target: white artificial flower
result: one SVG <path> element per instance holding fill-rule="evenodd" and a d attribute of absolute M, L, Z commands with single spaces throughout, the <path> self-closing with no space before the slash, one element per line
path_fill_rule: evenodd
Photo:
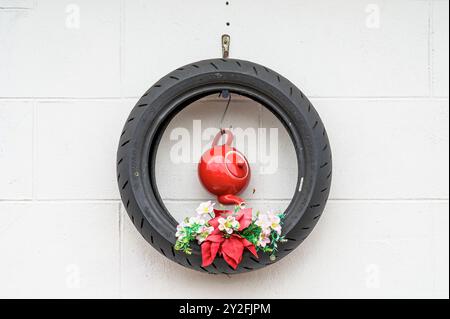
<path fill-rule="evenodd" d="M 269 245 L 271 241 L 270 238 L 270 231 L 269 233 L 262 231 L 259 237 L 259 239 L 257 245 L 264 248 L 268 243 Z"/>
<path fill-rule="evenodd" d="M 178 225 L 177 227 L 177 231 L 175 235 L 179 240 L 182 240 L 186 235 L 185 229 L 183 225 Z"/>
<path fill-rule="evenodd" d="M 273 212 L 268 212 L 268 216 L 270 221 L 270 225 L 271 229 L 275 231 L 279 234 L 281 234 L 281 220 L 278 214 Z"/>
<path fill-rule="evenodd" d="M 263 232 L 267 232 L 271 230 L 275 231 L 279 234 L 281 234 L 281 220 L 277 213 L 270 211 L 266 212 L 268 213 L 263 214 L 259 214 L 258 217 L 256 221 L 256 225 L 262 228 Z"/>
<path fill-rule="evenodd" d="M 267 214 L 259 214 L 255 223 L 255 224 L 261 228 L 263 234 L 267 235 L 266 238 L 269 234 L 270 236 L 271 231 L 270 224 L 271 224 Z"/>
<path fill-rule="evenodd" d="M 257 219 L 255 223 L 255 224 L 260 227 L 264 230 L 270 228 L 270 221 L 267 214 L 259 214 Z"/>
<path fill-rule="evenodd" d="M 240 224 L 233 216 L 229 216 L 225 219 L 226 218 L 220 218 L 218 219 L 219 225 L 218 227 L 220 231 L 226 232 L 227 234 L 231 235 L 233 232 L 234 231 L 239 229 L 240 225 Z"/>
<path fill-rule="evenodd" d="M 196 211 L 199 217 L 204 218 L 210 216 L 212 216 L 213 210 L 214 212 L 214 205 L 216 204 L 211 201 L 207 201 L 200 204 Z"/>
<path fill-rule="evenodd" d="M 193 226 L 197 224 L 198 225 L 202 226 L 206 223 L 204 219 L 203 218 L 194 216 L 195 217 L 190 217 L 188 221 L 188 226 Z"/>
<path fill-rule="evenodd" d="M 203 225 L 197 232 L 198 236 L 197 234 L 196 238 L 199 244 L 203 243 L 210 234 L 214 231 L 214 227 Z"/>

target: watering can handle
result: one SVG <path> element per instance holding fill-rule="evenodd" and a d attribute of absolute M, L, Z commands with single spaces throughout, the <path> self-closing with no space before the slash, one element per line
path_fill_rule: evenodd
<path fill-rule="evenodd" d="M 220 131 L 215 137 L 212 144 L 213 147 L 217 146 L 222 136 L 223 135 L 227 135 L 227 139 L 225 143 L 226 145 L 231 146 L 231 145 L 233 141 L 234 137 L 231 131 L 227 129 L 221 129 Z"/>

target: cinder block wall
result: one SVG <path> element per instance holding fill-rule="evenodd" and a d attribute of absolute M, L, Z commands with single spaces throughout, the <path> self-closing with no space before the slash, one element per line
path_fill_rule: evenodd
<path fill-rule="evenodd" d="M 172 1 L 78 0 L 0 0 L 0 297 L 277 297 L 449 297 L 449 179 L 449 73 L 449 3 L 442 0 L 301 0 L 230 1 L 228 7 L 223 0 Z M 228 32 L 232 38 L 231 56 L 264 64 L 289 78 L 311 98 L 327 126 L 334 153 L 334 181 L 330 202 L 317 228 L 302 246 L 274 266 L 254 273 L 232 277 L 210 276 L 186 270 L 164 258 L 145 243 L 128 219 L 121 205 L 116 185 L 115 155 L 119 134 L 128 112 L 146 89 L 169 71 L 193 61 L 220 56 L 220 36 Z M 198 197 L 183 197 L 184 182 L 198 187 L 194 169 L 182 180 L 162 163 L 162 177 L 178 181 L 167 199 L 168 205 L 177 212 L 196 205 Z M 268 207 L 281 207 L 291 196 L 275 185 L 258 189 L 258 200 Z M 253 125 L 254 115 L 241 125 Z M 257 111 L 256 118 L 264 120 L 264 112 Z"/>

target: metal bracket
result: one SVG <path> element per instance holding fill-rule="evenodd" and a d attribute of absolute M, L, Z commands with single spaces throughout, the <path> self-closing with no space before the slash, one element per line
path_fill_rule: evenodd
<path fill-rule="evenodd" d="M 230 43 L 231 39 L 229 35 L 225 34 L 223 35 L 222 36 L 222 55 L 224 59 L 228 58 L 229 56 L 230 47 Z"/>

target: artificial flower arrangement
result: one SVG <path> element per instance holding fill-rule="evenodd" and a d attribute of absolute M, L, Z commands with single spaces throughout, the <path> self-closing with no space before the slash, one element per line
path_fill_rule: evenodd
<path fill-rule="evenodd" d="M 285 241 L 284 236 L 281 235 L 282 227 L 285 216 L 281 214 L 270 211 L 266 213 L 257 213 L 254 219 L 251 208 L 242 208 L 239 206 L 235 206 L 234 210 L 220 210 L 214 209 L 215 203 L 209 201 L 203 203 L 196 209 L 197 215 L 186 219 L 182 223 L 177 226 L 175 249 L 188 254 L 192 252 L 191 246 L 193 242 L 197 242 L 201 246 L 202 258 L 202 267 L 208 267 L 213 263 L 217 255 L 222 256 L 227 263 L 235 270 L 242 260 L 245 249 L 249 250 L 258 259 L 258 251 L 269 253 L 272 260 L 276 259 L 276 252 L 278 248 L 278 244 Z"/>

